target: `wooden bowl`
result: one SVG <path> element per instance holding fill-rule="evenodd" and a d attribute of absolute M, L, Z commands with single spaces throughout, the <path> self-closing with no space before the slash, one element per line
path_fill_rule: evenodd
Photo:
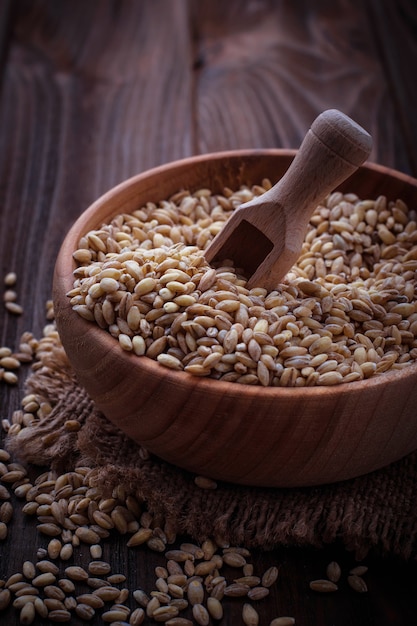
<path fill-rule="evenodd" d="M 296 152 L 288 149 L 218 153 L 189 158 L 155 168 L 129 179 L 102 196 L 83 213 L 68 232 L 57 259 L 54 276 L 54 302 L 57 325 L 63 345 L 79 380 L 107 418 L 133 439 L 161 458 L 197 474 L 241 484 L 284 487 L 316 485 L 349 479 L 383 467 L 417 449 L 417 363 L 402 370 L 391 371 L 366 380 L 329 387 L 285 388 L 267 388 L 199 378 L 183 372 L 171 370 L 146 357 L 138 357 L 123 350 L 112 336 L 74 312 L 66 295 L 73 285 L 73 252 L 81 235 L 109 220 L 118 213 L 131 211 L 147 202 L 165 199 L 183 187 L 193 191 L 204 186 L 220 193 L 225 186 L 236 188 L 241 184 L 259 183 L 265 176 L 275 183 L 287 169 Z M 340 189 L 356 193 L 362 198 L 375 198 L 382 194 L 393 200 L 400 198 L 414 207 L 417 200 L 417 180 L 385 167 L 366 163 Z"/>

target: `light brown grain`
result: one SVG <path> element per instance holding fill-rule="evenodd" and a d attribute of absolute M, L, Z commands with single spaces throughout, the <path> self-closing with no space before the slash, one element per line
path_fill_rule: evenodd
<path fill-rule="evenodd" d="M 255 608 L 249 603 L 244 603 L 242 611 L 242 620 L 245 626 L 258 626 L 259 622 L 259 615 Z"/>
<path fill-rule="evenodd" d="M 156 359 L 164 366 L 186 371 L 196 376 L 210 376 L 239 383 L 268 386 L 337 385 L 375 376 L 413 361 L 417 335 L 415 286 L 412 278 L 401 279 L 400 274 L 409 277 L 416 259 L 415 234 L 417 230 L 415 211 L 398 202 L 384 201 L 384 213 L 379 215 L 376 207 L 383 205 L 381 200 L 361 200 L 353 194 L 331 194 L 312 216 L 301 257 L 275 292 L 246 288 L 246 280 L 231 267 L 212 268 L 205 263 L 202 252 L 214 234 L 207 226 L 212 205 L 225 221 L 242 198 L 258 194 L 262 188 L 227 191 L 230 197 L 219 195 L 210 203 L 207 196 L 198 192 L 172 198 L 162 204 L 143 207 L 131 216 L 118 216 L 110 223 L 84 237 L 83 242 L 89 249 L 81 248 L 73 254 L 79 266 L 74 273 L 74 286 L 69 295 L 74 308 L 87 319 L 95 319 L 90 307 L 97 303 L 103 312 L 104 328 L 115 336 L 124 349 Z M 342 355 L 344 367 L 321 362 L 314 359 L 332 353 Z M 166 226 L 167 214 L 176 224 L 167 228 L 165 238 L 154 231 L 155 222 Z M 193 234 L 190 239 L 190 225 L 183 227 L 177 217 L 185 203 Z M 120 237 L 129 239 L 129 251 L 115 254 Z M 124 302 L 116 317 L 111 298 Z M 362 336 L 371 343 L 365 354 L 360 346 Z M 377 322 L 384 330 L 384 342 L 380 343 L 381 329 L 371 325 Z M 310 335 L 315 335 L 315 342 L 300 345 Z M 203 354 L 190 360 L 190 356 L 204 347 Z M 95 274 L 90 277 L 89 268 L 93 263 Z M 248 323 L 255 316 L 256 320 L 251 329 Z M 135 295 L 135 307 L 128 299 Z M 404 321 L 408 328 L 397 327 Z"/>
<path fill-rule="evenodd" d="M 366 593 L 368 590 L 367 585 L 364 579 L 360 576 L 356 574 L 350 574 L 347 578 L 348 583 L 351 588 L 355 591 L 359 593 Z"/>
<path fill-rule="evenodd" d="M 330 593 L 334 592 L 338 590 L 337 584 L 329 580 L 325 579 L 317 579 L 309 582 L 309 586 L 311 590 L 321 593 Z"/>
<path fill-rule="evenodd" d="M 206 608 L 201 604 L 194 604 L 192 610 L 192 612 L 194 619 L 199 626 L 208 626 L 210 622 L 210 616 Z"/>
<path fill-rule="evenodd" d="M 266 570 L 262 576 L 261 581 L 261 585 L 264 587 L 271 587 L 276 581 L 278 579 L 279 571 L 278 567 L 274 566 L 272 566 Z"/>
<path fill-rule="evenodd" d="M 341 576 L 341 570 L 340 565 L 335 561 L 331 561 L 327 566 L 326 570 L 326 574 L 328 578 L 331 582 L 336 583 L 340 580 Z"/>

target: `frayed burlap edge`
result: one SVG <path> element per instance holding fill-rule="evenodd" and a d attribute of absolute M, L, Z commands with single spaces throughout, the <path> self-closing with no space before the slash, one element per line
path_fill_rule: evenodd
<path fill-rule="evenodd" d="M 319 547 L 338 540 L 362 559 L 370 550 L 396 555 L 406 559 L 415 556 L 417 545 L 417 452 L 383 469 L 350 481 L 318 487 L 287 489 L 261 489 L 219 483 L 215 490 L 202 489 L 194 483 L 195 476 L 158 459 L 130 440 L 104 417 L 78 383 L 57 335 L 53 349 L 39 356 L 26 383 L 26 390 L 52 406 L 52 412 L 8 439 L 7 447 L 20 461 L 61 471 L 70 471 L 79 465 L 93 468 L 94 483 L 104 491 L 119 486 L 146 504 L 147 509 L 170 524 L 178 534 L 188 534 L 199 542 L 208 537 L 218 537 L 231 543 L 268 549 L 278 546 L 310 546 Z"/>

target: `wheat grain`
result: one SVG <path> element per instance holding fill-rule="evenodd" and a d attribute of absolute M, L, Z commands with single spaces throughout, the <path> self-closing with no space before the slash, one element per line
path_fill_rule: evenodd
<path fill-rule="evenodd" d="M 417 309 L 415 297 L 416 215 L 401 202 L 387 202 L 385 198 L 361 200 L 352 194 L 331 194 L 313 215 L 299 261 L 276 291 L 269 294 L 263 289 L 245 289 L 246 281 L 232 266 L 209 268 L 202 255 L 203 250 L 242 198 L 260 194 L 260 186 L 217 195 L 182 192 L 160 205 L 150 204 L 129 215 L 118 216 L 109 224 L 83 237 L 83 246 L 74 255 L 79 266 L 75 272 L 74 288 L 69 295 L 74 308 L 87 319 L 94 319 L 93 308 L 97 302 L 103 311 L 100 325 L 116 336 L 124 349 L 156 359 L 163 365 L 199 376 L 209 376 L 240 383 L 279 386 L 341 384 L 381 374 L 393 367 L 404 367 L 416 358 Z M 343 355 L 344 367 L 336 369 L 334 374 L 322 370 L 317 377 L 314 357 L 329 354 Z M 374 352 L 356 368 L 355 350 L 360 342 L 360 335 L 368 337 Z M 201 360 L 190 360 L 190 355 L 204 346 L 207 351 Z M 249 323 L 259 326 L 256 337 L 244 335 Z M 185 206 L 189 222 L 182 230 L 179 219 Z M 154 224 L 158 222 L 166 234 L 159 237 Z M 376 210 L 384 205 L 383 218 Z M 264 350 L 268 346 L 276 351 L 272 354 Z M 225 359 L 227 355 L 237 355 L 235 360 Z M 303 346 L 315 334 L 315 341 Z"/>
<path fill-rule="evenodd" d="M 323 593 L 329 593 L 334 592 L 338 590 L 337 584 L 329 580 L 325 579 L 318 579 L 316 580 L 310 581 L 309 585 L 311 590 Z"/>

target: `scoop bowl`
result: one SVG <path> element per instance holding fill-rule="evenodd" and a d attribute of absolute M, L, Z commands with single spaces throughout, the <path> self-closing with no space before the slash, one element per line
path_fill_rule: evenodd
<path fill-rule="evenodd" d="M 253 150 L 217 153 L 192 157 L 161 166 L 132 177 L 109 191 L 92 204 L 76 221 L 64 239 L 55 266 L 53 292 L 56 321 L 62 343 L 79 382 L 109 420 L 133 439 L 164 460 L 196 474 L 239 484 L 272 487 L 310 486 L 345 480 L 373 471 L 400 459 L 417 448 L 417 363 L 364 380 L 327 387 L 278 388 L 244 385 L 194 377 L 186 373 L 165 368 L 154 360 L 124 351 L 112 336 L 73 311 L 67 293 L 72 289 L 75 264 L 72 257 L 81 236 L 122 212 L 131 212 L 149 201 L 158 202 L 184 188 L 194 191 L 203 186 L 220 193 L 225 186 L 236 189 L 242 184 L 256 184 L 267 176 L 274 184 L 285 173 L 297 152 L 288 150 Z M 374 198 L 384 195 L 393 200 L 400 198 L 411 206 L 417 203 L 417 180 L 389 168 L 365 163 L 339 189 L 355 193 L 362 198 Z"/>

